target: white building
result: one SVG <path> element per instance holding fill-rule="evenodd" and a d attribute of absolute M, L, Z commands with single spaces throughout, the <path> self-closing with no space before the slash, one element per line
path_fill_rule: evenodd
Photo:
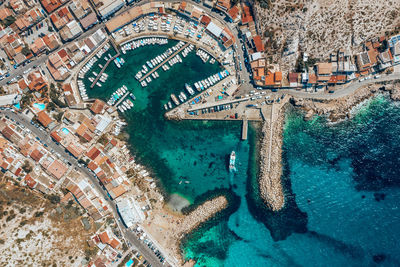
<path fill-rule="evenodd" d="M 140 208 L 133 198 L 121 197 L 117 200 L 117 208 L 120 215 L 125 225 L 129 228 L 136 223 L 138 223 L 142 222 L 145 218 L 143 211 Z"/>

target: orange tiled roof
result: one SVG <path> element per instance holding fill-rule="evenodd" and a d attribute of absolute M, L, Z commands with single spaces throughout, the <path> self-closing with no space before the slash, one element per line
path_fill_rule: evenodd
<path fill-rule="evenodd" d="M 108 244 L 110 241 L 110 239 L 107 233 L 108 232 L 104 232 L 102 233 L 101 233 L 98 235 L 100 239 L 101 242 L 105 244 Z"/>
<path fill-rule="evenodd" d="M 37 113 L 38 121 L 45 127 L 46 127 L 53 121 L 48 115 L 45 111 L 39 111 L 41 112 Z"/>

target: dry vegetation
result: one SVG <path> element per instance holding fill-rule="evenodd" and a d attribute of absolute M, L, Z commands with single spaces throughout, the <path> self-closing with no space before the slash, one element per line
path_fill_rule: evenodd
<path fill-rule="evenodd" d="M 266 42 L 271 62 L 280 64 L 282 69 L 293 67 L 297 57 L 301 51 L 307 52 L 315 58 L 327 58 L 330 52 L 336 51 L 341 48 L 353 53 L 362 42 L 369 38 L 398 31 L 400 27 L 400 1 L 394 0 L 310 0 L 259 0 L 254 7 L 260 28 Z"/>
<path fill-rule="evenodd" d="M 81 220 L 82 218 L 80 209 L 69 204 L 65 206 L 56 203 L 58 199 L 50 198 L 52 201 L 43 197 L 43 196 L 28 189 L 9 183 L 0 182 L 0 266 L 81 266 L 85 256 L 90 254 L 86 241 L 88 237 L 93 231 L 93 225 L 91 229 L 85 230 Z"/>

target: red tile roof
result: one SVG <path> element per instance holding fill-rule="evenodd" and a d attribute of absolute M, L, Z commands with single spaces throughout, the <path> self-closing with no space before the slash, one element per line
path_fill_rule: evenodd
<path fill-rule="evenodd" d="M 238 17 L 239 13 L 239 8 L 236 6 L 232 7 L 228 12 L 229 16 L 233 19 L 231 20 L 234 20 Z"/>
<path fill-rule="evenodd" d="M 38 120 L 44 127 L 48 127 L 49 124 L 53 121 L 48 115 L 45 111 L 40 111 L 37 115 Z"/>
<path fill-rule="evenodd" d="M 51 132 L 50 136 L 57 142 L 61 142 L 62 138 L 60 137 L 56 131 L 52 131 L 54 132 Z"/>
<path fill-rule="evenodd" d="M 243 8 L 242 6 L 243 11 L 241 21 L 242 19 L 242 24 L 246 24 L 252 21 L 253 21 L 253 17 L 251 16 L 250 9 L 246 4 L 243 4 Z"/>
<path fill-rule="evenodd" d="M 206 15 L 203 15 L 200 21 L 200 22 L 206 26 L 211 22 L 211 18 Z"/>
<path fill-rule="evenodd" d="M 34 188 L 37 183 L 30 175 L 31 174 L 27 174 L 24 179 L 26 184 L 31 188 Z"/>
<path fill-rule="evenodd" d="M 92 160 L 94 160 L 100 153 L 100 151 L 95 147 L 93 147 L 86 155 Z"/>
<path fill-rule="evenodd" d="M 43 157 L 43 152 L 42 154 L 39 150 L 35 149 L 30 155 L 31 158 L 37 162 Z"/>
<path fill-rule="evenodd" d="M 264 45 L 261 39 L 260 35 L 257 35 L 253 37 L 253 39 L 256 49 L 257 52 L 263 52 L 265 50 Z"/>
<path fill-rule="evenodd" d="M 120 246 L 120 242 L 114 238 L 113 238 L 109 244 L 109 245 L 115 249 L 119 247 Z"/>
<path fill-rule="evenodd" d="M 98 114 L 102 112 L 105 106 L 105 104 L 102 100 L 96 99 L 94 103 L 92 105 L 90 109 L 93 113 Z"/>
<path fill-rule="evenodd" d="M 102 233 L 101 233 L 98 235 L 102 243 L 107 244 L 110 242 L 110 239 L 107 233 L 108 232 L 104 232 Z"/>

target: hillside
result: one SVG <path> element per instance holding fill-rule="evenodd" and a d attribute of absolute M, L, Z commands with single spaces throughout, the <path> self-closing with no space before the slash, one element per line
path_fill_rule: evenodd
<path fill-rule="evenodd" d="M 330 52 L 335 51 L 341 48 L 353 53 L 359 49 L 359 44 L 372 37 L 378 36 L 395 31 L 400 27 L 400 1 L 372 0 L 338 0 L 334 1 L 324 0 L 299 0 L 295 1 L 281 0 L 261 0 L 254 5 L 254 10 L 261 32 L 264 36 L 271 62 L 279 64 L 281 69 L 293 67 L 300 52 L 307 52 L 310 56 L 321 59 L 328 58 Z"/>

